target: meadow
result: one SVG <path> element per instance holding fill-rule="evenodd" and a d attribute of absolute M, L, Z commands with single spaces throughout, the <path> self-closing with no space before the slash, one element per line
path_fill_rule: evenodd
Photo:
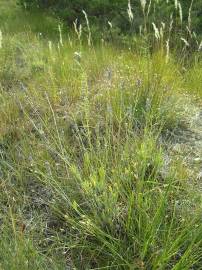
<path fill-rule="evenodd" d="M 60 20 L 42 12 L 29 12 L 16 5 L 14 0 L 1 0 L 0 7 L 0 235 L 0 270 L 64 270 L 69 269 L 88 270 L 92 269 L 169 270 L 187 270 L 202 269 L 202 122 L 202 70 L 200 38 L 196 39 L 193 33 L 194 49 L 191 49 L 191 38 L 188 42 L 184 36 L 175 36 L 176 44 L 169 47 L 169 35 L 173 30 L 163 32 L 165 27 L 159 29 L 153 23 L 153 31 L 148 40 L 145 36 L 134 38 L 120 45 L 116 39 L 111 42 L 102 39 L 95 41 L 88 16 L 85 12 L 86 24 L 85 31 L 76 22 L 70 32 Z"/>

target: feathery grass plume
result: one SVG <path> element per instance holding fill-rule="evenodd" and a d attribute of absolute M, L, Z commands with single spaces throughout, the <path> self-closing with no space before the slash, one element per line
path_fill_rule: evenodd
<path fill-rule="evenodd" d="M 140 0 L 140 2 L 142 9 L 144 20 L 144 32 L 146 35 L 147 29 L 147 17 L 145 13 L 146 4 L 146 0 Z"/>
<path fill-rule="evenodd" d="M 161 38 L 163 39 L 165 27 L 165 23 L 163 22 L 161 22 L 160 33 Z"/>
<path fill-rule="evenodd" d="M 59 42 L 62 47 L 63 47 L 63 41 L 62 34 L 62 30 L 60 24 L 58 25 L 59 35 Z"/>
<path fill-rule="evenodd" d="M 201 47 L 200 46 L 200 44 L 196 33 L 193 31 L 192 35 L 196 43 L 197 48 Z M 198 51 L 200 51 L 199 49 Z"/>
<path fill-rule="evenodd" d="M 171 14 L 170 17 L 169 31 L 169 36 L 170 38 L 171 34 L 173 27 L 173 14 Z"/>
<path fill-rule="evenodd" d="M 112 30 L 112 26 L 113 27 L 111 22 L 109 21 L 108 20 L 108 24 Z"/>
<path fill-rule="evenodd" d="M 183 16 L 182 7 L 180 2 L 178 2 L 179 13 L 180 19 L 181 25 L 183 21 Z"/>
<path fill-rule="evenodd" d="M 169 38 L 166 42 L 166 64 L 167 64 L 169 60 L 170 50 L 170 46 L 169 45 L 170 41 Z"/>
<path fill-rule="evenodd" d="M 81 41 L 82 30 L 82 26 L 81 23 L 78 27 L 78 20 L 76 19 L 73 23 L 74 29 L 79 41 Z"/>
<path fill-rule="evenodd" d="M 84 10 L 82 10 L 83 14 L 84 14 L 87 26 L 88 32 L 88 45 L 91 46 L 92 37 L 91 32 L 90 26 L 87 14 Z"/>
<path fill-rule="evenodd" d="M 191 13 L 194 0 L 192 0 L 189 8 L 188 19 L 188 26 L 191 30 Z"/>
<path fill-rule="evenodd" d="M 145 12 L 146 2 L 146 0 L 140 0 L 141 5 L 143 12 Z"/>
<path fill-rule="evenodd" d="M 177 11 L 178 5 L 178 0 L 175 0 L 175 8 Z"/>
<path fill-rule="evenodd" d="M 197 43 L 198 46 L 199 43 L 198 42 L 196 33 L 193 31 L 193 36 L 195 39 Z"/>
<path fill-rule="evenodd" d="M 2 31 L 0 29 L 0 50 L 2 48 L 2 44 L 3 38 Z"/>
<path fill-rule="evenodd" d="M 75 29 L 76 34 L 78 34 L 77 25 L 77 20 L 78 22 L 77 18 L 74 22 L 73 20 L 74 31 Z"/>
<path fill-rule="evenodd" d="M 163 30 L 165 29 L 166 25 L 164 22 L 161 22 L 161 23 Z"/>
<path fill-rule="evenodd" d="M 152 0 L 150 0 L 149 4 L 148 5 L 147 14 L 147 18 L 148 18 L 151 8 L 151 6 Z"/>
<path fill-rule="evenodd" d="M 81 39 L 82 31 L 82 25 L 80 23 L 79 28 L 79 32 L 78 30 L 79 35 L 79 39 Z"/>
<path fill-rule="evenodd" d="M 156 39 L 159 40 L 160 39 L 160 35 L 159 31 L 154 22 L 152 24 L 155 34 Z"/>
<path fill-rule="evenodd" d="M 187 31 L 190 37 L 192 38 L 192 33 L 188 26 L 186 26 Z"/>
<path fill-rule="evenodd" d="M 129 19 L 129 20 L 132 24 L 134 18 L 133 14 L 130 0 L 128 0 L 128 7 L 127 11 Z"/>
<path fill-rule="evenodd" d="M 159 32 L 161 39 L 163 39 L 164 33 L 163 29 L 164 28 L 160 27 L 160 31 Z"/>
<path fill-rule="evenodd" d="M 186 47 L 189 47 L 190 46 L 187 40 L 186 39 L 181 37 L 181 39 L 184 43 Z"/>

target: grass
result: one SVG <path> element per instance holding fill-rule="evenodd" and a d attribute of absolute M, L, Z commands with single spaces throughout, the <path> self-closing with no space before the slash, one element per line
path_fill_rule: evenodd
<path fill-rule="evenodd" d="M 183 107 L 187 97 L 193 102 L 201 103 L 201 64 L 195 61 L 185 72 L 183 65 L 178 65 L 174 55 L 166 65 L 166 55 L 161 49 L 153 53 L 139 54 L 131 50 L 116 48 L 104 43 L 89 47 L 64 33 L 62 46 L 58 30 L 58 22 L 48 17 L 42 17 L 46 24 L 39 23 L 37 14 L 21 17 L 17 16 L 22 12 L 10 2 L 10 9 L 2 1 L 0 8 L 5 12 L 1 19 L 3 38 L 3 45 L 0 51 L 0 191 L 0 228 L 2 236 L 0 240 L 0 269 L 137 269 L 166 269 L 178 270 L 201 269 L 202 242 L 201 207 L 201 193 L 190 184 L 191 173 L 181 159 L 170 158 L 168 163 L 166 158 L 169 154 L 169 134 L 185 125 L 186 112 Z M 75 52 L 81 52 L 81 58 Z M 12 18 L 16 20 L 14 25 Z"/>

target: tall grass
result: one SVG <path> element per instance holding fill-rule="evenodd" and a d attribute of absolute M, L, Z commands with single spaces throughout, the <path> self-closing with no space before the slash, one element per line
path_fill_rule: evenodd
<path fill-rule="evenodd" d="M 185 270 L 201 268 L 201 194 L 189 183 L 194 174 L 188 170 L 183 161 L 170 155 L 168 135 L 184 124 L 184 93 L 192 99 L 193 92 L 201 99 L 200 82 L 200 64 L 197 60 L 186 72 L 184 65 L 178 64 L 171 47 L 163 41 L 163 48 L 156 38 L 158 50 L 151 53 L 116 48 L 104 42 L 94 45 L 90 25 L 88 29 L 87 38 L 88 44 L 82 40 L 82 27 L 75 22 L 76 35 L 67 35 L 61 25 L 54 21 L 54 28 L 45 38 L 34 31 L 19 29 L 9 32 L 2 26 L 2 47 L 0 51 L 0 170 L 0 228 L 2 236 L 0 240 L 0 269 L 160 269 Z M 142 1 L 143 10 L 147 15 L 146 2 Z M 31 29 L 35 29 L 35 23 L 28 20 Z M 161 31 L 155 25 L 154 30 L 162 37 Z M 20 24 L 24 24 L 24 19 L 19 19 Z M 88 24 L 88 14 L 84 12 Z M 57 34 L 51 39 L 53 33 Z"/>

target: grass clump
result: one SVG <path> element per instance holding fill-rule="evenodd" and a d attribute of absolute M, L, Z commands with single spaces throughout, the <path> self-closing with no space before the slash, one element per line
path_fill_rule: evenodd
<path fill-rule="evenodd" d="M 0 100 L 0 228 L 2 236 L 0 240 L 0 269 L 12 269 L 167 269 L 177 270 L 201 269 L 201 195 L 191 183 L 196 182 L 183 160 L 172 156 L 170 142 L 174 133 L 185 125 L 186 113 L 184 106 L 187 99 L 192 100 L 192 92 L 196 93 L 200 102 L 200 74 L 194 80 L 194 75 L 200 68 L 200 63 L 186 69 L 176 62 L 173 52 L 168 55 L 163 47 L 151 53 L 147 50 L 142 53 L 138 53 L 132 50 L 117 48 L 103 42 L 94 46 L 86 43 L 76 37 L 68 37 L 57 24 L 48 37 L 40 35 L 33 30 L 36 22 L 27 21 L 31 26 L 29 32 L 22 27 L 10 34 L 4 25 L 2 29 L 2 48 L 0 48 L 0 77 L 1 81 Z M 56 28 L 58 33 L 53 39 L 49 38 Z"/>

